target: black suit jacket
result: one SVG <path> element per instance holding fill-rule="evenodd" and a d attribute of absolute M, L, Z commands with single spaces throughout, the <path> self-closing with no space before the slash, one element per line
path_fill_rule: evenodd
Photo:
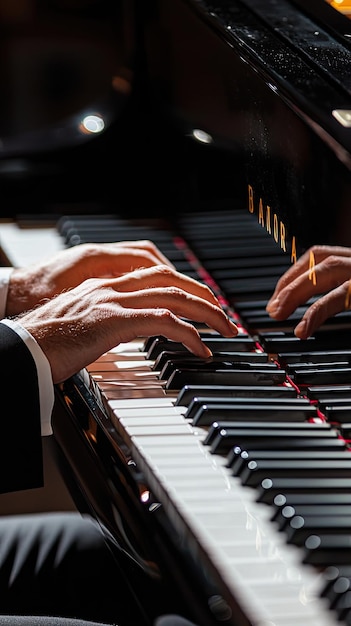
<path fill-rule="evenodd" d="M 38 382 L 36 367 L 32 356 L 25 344 L 15 332 L 4 324 L 0 324 L 0 382 L 2 394 L 2 400 L 0 412 L 0 493 L 43 486 L 43 465 Z"/>

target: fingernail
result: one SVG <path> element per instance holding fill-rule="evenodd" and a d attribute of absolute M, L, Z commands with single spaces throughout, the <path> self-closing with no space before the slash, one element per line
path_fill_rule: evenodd
<path fill-rule="evenodd" d="M 309 335 L 308 330 L 308 326 L 307 321 L 304 319 L 302 319 L 295 328 L 294 331 L 295 336 L 301 339 L 307 339 Z"/>
<path fill-rule="evenodd" d="M 236 324 L 228 317 L 227 320 L 229 329 L 236 334 L 238 333 L 238 328 Z"/>
<path fill-rule="evenodd" d="M 268 303 L 266 307 L 266 311 L 271 315 L 275 315 L 279 310 L 279 301 L 278 299 L 274 299 Z"/>
<path fill-rule="evenodd" d="M 204 344 L 202 344 L 203 351 L 203 355 L 200 355 L 204 358 L 209 358 L 213 356 L 213 354 L 211 350 Z"/>

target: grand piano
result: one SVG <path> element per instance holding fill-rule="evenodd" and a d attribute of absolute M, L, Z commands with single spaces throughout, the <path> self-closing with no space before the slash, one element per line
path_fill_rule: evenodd
<path fill-rule="evenodd" d="M 292 331 L 305 305 L 283 323 L 272 322 L 264 309 L 278 277 L 301 253 L 316 243 L 350 245 L 351 162 L 350 25 L 347 2 L 268 0 L 154 0 L 147 3 L 136 0 L 122 3 L 126 19 L 128 50 L 122 75 L 130 79 L 130 92 L 116 80 L 118 98 L 107 99 L 109 126 L 97 139 L 73 137 L 72 144 L 49 149 L 40 132 L 33 155 L 33 134 L 22 144 L 19 135 L 3 143 L 2 174 L 11 209 L 0 230 L 2 255 L 7 262 L 21 264 L 25 250 L 48 234 L 51 247 L 65 248 L 82 242 L 151 238 L 179 269 L 207 283 L 216 292 L 228 314 L 240 325 L 240 335 L 229 343 L 206 328 L 199 328 L 216 356 L 210 364 L 192 358 L 181 346 L 158 337 L 122 344 L 56 388 L 54 428 L 62 471 L 78 509 L 90 512 L 106 526 L 149 576 L 151 588 L 136 597 L 146 626 L 152 623 L 155 599 L 166 612 L 179 611 L 202 626 L 333 626 L 351 623 L 350 489 L 351 485 L 351 351 L 350 314 L 347 310 L 331 319 L 307 341 L 296 340 Z M 58 186 L 48 185 L 35 210 L 22 200 L 38 200 L 37 186 L 48 179 L 42 169 L 28 187 L 28 175 L 12 184 L 8 165 L 48 162 L 55 181 L 76 165 L 78 186 L 55 195 Z M 84 174 L 97 184 L 81 186 Z"/>

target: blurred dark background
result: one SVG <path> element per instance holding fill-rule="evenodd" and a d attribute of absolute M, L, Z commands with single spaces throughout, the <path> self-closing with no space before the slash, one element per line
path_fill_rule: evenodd
<path fill-rule="evenodd" d="M 96 210 L 96 204 L 122 202 L 128 197 L 128 180 L 136 153 L 134 142 L 138 136 L 133 111 L 133 85 L 136 60 L 135 27 L 132 2 L 121 0 L 0 0 L 0 179 L 1 217 L 18 214 L 54 212 L 56 207 L 61 213 L 61 204 L 73 203 L 75 211 L 82 202 L 87 212 Z M 86 114 L 96 114 L 103 118 L 106 128 L 99 136 L 82 132 L 80 122 Z"/>

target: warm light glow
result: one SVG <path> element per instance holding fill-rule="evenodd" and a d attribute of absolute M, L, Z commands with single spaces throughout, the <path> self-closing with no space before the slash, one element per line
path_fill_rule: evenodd
<path fill-rule="evenodd" d="M 342 13 L 350 17 L 351 17 L 351 0 L 326 0 L 333 8 Z"/>

